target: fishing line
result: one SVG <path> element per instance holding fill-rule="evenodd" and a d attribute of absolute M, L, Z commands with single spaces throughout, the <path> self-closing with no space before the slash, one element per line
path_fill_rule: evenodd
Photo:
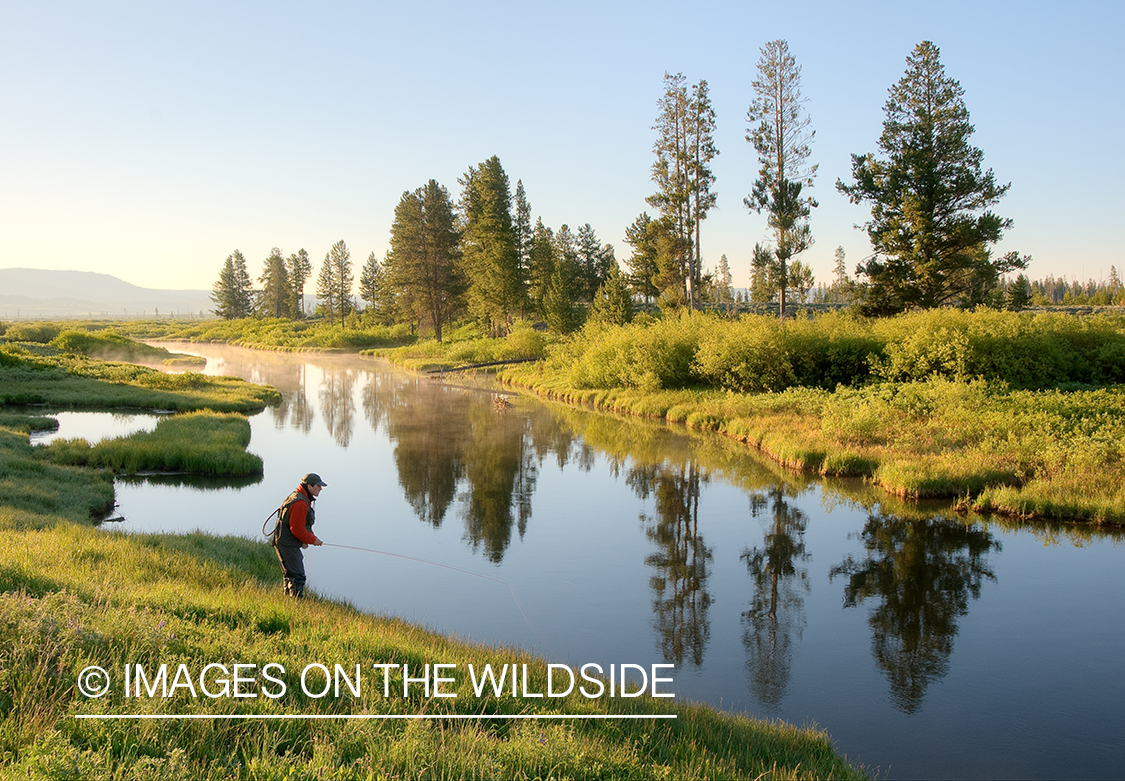
<path fill-rule="evenodd" d="M 511 584 L 499 579 L 470 570 L 434 561 L 397 553 L 367 548 L 329 543 L 321 543 L 325 547 L 332 547 L 382 555 L 398 558 L 440 567 L 490 581 L 507 587 L 516 606 L 528 627 L 536 637 L 542 646 L 554 655 L 553 651 L 538 633 L 525 612 Z"/>

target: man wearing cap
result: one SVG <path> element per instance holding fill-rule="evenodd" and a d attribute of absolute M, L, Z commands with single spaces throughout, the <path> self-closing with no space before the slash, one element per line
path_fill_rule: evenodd
<path fill-rule="evenodd" d="M 302 549 L 310 545 L 319 546 L 324 543 L 312 532 L 315 515 L 313 503 L 326 483 L 316 473 L 308 473 L 298 487 L 280 507 L 278 516 L 279 520 L 273 536 L 273 543 L 282 567 L 286 593 L 297 598 L 304 598 L 306 580 Z"/>

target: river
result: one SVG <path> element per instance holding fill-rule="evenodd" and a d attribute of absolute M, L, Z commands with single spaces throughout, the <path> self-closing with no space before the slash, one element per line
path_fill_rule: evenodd
<path fill-rule="evenodd" d="M 259 538 L 262 522 L 308 471 L 318 472 L 328 484 L 317 503 L 316 533 L 327 542 L 351 547 L 310 549 L 304 558 L 314 592 L 475 641 L 518 646 L 570 664 L 674 664 L 667 689 L 683 699 L 827 730 L 842 755 L 884 778 L 1119 778 L 1125 766 L 1125 549 L 1120 531 L 1014 524 L 958 517 L 946 507 L 904 504 L 856 481 L 821 481 L 787 473 L 731 442 L 645 421 L 626 420 L 489 389 L 458 374 L 438 382 L 356 356 L 292 355 L 211 346 L 175 345 L 173 349 L 207 357 L 207 371 L 275 385 L 285 402 L 253 417 L 250 449 L 265 460 L 263 480 L 240 485 L 172 479 L 117 481 L 122 528 L 132 531 L 208 531 Z M 88 436 L 92 418 L 74 413 L 63 417 L 60 436 Z M 118 416 L 106 424 L 113 435 L 129 423 Z"/>

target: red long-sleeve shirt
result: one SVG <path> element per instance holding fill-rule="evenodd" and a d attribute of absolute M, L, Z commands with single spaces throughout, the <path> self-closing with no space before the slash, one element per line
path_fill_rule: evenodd
<path fill-rule="evenodd" d="M 296 500 L 289 509 L 289 521 L 290 529 L 294 537 L 303 543 L 310 544 L 318 544 L 320 541 L 310 529 L 306 528 L 307 510 L 314 499 L 303 485 L 298 490 L 308 498 L 309 504 Z"/>

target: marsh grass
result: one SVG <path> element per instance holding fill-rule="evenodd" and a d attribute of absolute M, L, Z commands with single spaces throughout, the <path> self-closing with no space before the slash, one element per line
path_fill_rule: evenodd
<path fill-rule="evenodd" d="M 101 441 L 92 445 L 84 439 L 56 440 L 45 448 L 55 463 L 111 469 L 116 473 L 169 472 L 240 477 L 263 474 L 263 462 L 259 456 L 246 452 L 251 435 L 249 422 L 239 414 L 202 411 L 167 417 L 159 420 L 154 430 Z"/>
<path fill-rule="evenodd" d="M 550 360 L 546 366 L 512 366 L 500 372 L 504 381 L 554 399 L 622 414 L 652 417 L 727 436 L 754 447 L 786 467 L 830 476 L 867 478 L 891 494 L 909 498 L 958 498 L 962 507 L 1028 518 L 1050 518 L 1125 525 L 1125 390 L 1119 387 L 1068 391 L 1012 390 L 1002 383 L 932 378 L 926 381 L 880 382 L 830 392 L 813 388 L 789 388 L 782 392 L 742 394 L 711 390 L 660 390 L 649 393 L 633 388 L 586 389 L 568 386 L 566 371 L 552 368 Z"/>
<path fill-rule="evenodd" d="M 368 354 L 384 357 L 405 368 L 417 371 L 454 368 L 465 365 L 508 360 L 543 357 L 552 338 L 526 324 L 522 323 L 516 325 L 508 335 L 502 338 L 488 338 L 480 336 L 478 329 L 474 326 L 463 327 L 448 333 L 440 343 L 430 339 L 391 349 L 379 349 L 363 351 Z"/>
<path fill-rule="evenodd" d="M 170 374 L 153 368 L 131 364 L 101 361 L 36 343 L 8 343 L 0 346 L 0 405 L 42 404 L 68 408 L 134 408 L 184 411 L 206 409 L 236 412 L 251 412 L 279 402 L 281 397 L 275 389 L 229 377 L 213 377 L 194 372 Z"/>

